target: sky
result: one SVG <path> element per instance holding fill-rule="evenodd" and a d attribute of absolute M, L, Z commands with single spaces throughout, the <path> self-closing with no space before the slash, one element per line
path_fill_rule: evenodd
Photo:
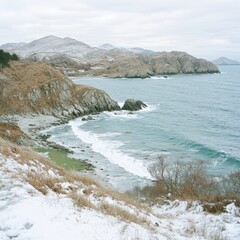
<path fill-rule="evenodd" d="M 157 51 L 185 51 L 197 57 L 205 58 L 211 60 L 224 56 L 240 61 L 240 0 L 234 0 L 119 0 L 10 0 L 0 0 L 0 45 L 11 42 L 29 42 L 48 35 L 53 35 L 61 37 L 71 37 L 88 44 L 91 46 L 98 46 L 105 43 L 110 43 L 116 46 L 123 47 L 140 47 Z"/>

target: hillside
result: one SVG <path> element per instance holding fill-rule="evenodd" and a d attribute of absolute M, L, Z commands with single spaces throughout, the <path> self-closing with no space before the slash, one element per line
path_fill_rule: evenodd
<path fill-rule="evenodd" d="M 12 61 L 9 67 L 0 69 L 0 114 L 19 114 L 31 112 L 52 115 L 62 118 L 70 118 L 90 113 L 93 113 L 106 110 L 115 110 L 119 109 L 117 103 L 112 100 L 105 92 L 95 88 L 79 85 L 75 85 L 60 72 L 44 63 L 37 62 L 17 61 Z"/>
<path fill-rule="evenodd" d="M 221 57 L 217 59 L 212 61 L 214 64 L 219 65 L 240 65 L 240 62 L 239 62 L 235 60 L 230 59 L 225 57 Z"/>
<path fill-rule="evenodd" d="M 8 50 L 15 52 L 23 58 L 28 59 L 47 62 L 58 68 L 67 75 L 80 76 L 85 75 L 92 76 L 125 77 L 129 78 L 136 77 L 147 77 L 162 74 L 198 73 L 218 73 L 219 71 L 216 65 L 203 59 L 198 59 L 184 52 L 154 52 L 149 50 L 138 48 L 116 48 L 110 44 L 103 45 L 98 48 L 95 48 L 77 40 L 69 38 L 61 38 L 54 36 L 48 36 L 23 45 L 17 44 L 11 44 L 12 48 L 10 49 L 8 44 L 2 45 L 0 48 L 4 49 L 8 46 Z M 65 59 L 63 63 L 62 59 Z"/>
<path fill-rule="evenodd" d="M 102 187 L 99 183 L 83 175 L 66 171 L 53 163 L 45 156 L 40 155 L 27 148 L 18 146 L 0 138 L 0 197 L 1 201 L 0 210 L 0 239 L 40 239 L 49 240 L 56 239 L 63 240 L 68 239 L 72 240 L 79 236 L 81 239 L 98 240 L 114 239 L 118 240 L 123 239 L 133 240 L 137 239 L 146 240 L 167 240 L 171 239 L 178 240 L 201 240 L 224 239 L 233 240 L 237 239 L 240 233 L 239 224 L 239 209 L 232 203 L 227 206 L 224 213 L 218 214 L 211 214 L 204 212 L 202 207 L 198 202 L 176 201 L 163 200 L 165 202 L 150 207 L 116 191 Z"/>

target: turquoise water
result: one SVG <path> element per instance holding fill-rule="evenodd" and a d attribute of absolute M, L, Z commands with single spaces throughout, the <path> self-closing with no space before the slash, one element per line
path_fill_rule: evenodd
<path fill-rule="evenodd" d="M 155 161 L 158 155 L 164 154 L 172 158 L 187 161 L 206 160 L 209 173 L 216 175 L 228 173 L 236 169 L 240 169 L 240 66 L 226 66 L 220 68 L 222 74 L 184 75 L 175 75 L 168 78 L 156 77 L 149 79 L 120 79 L 98 78 L 84 78 L 74 79 L 75 83 L 90 85 L 103 89 L 114 99 L 120 103 L 129 98 L 139 99 L 147 103 L 149 107 L 132 115 L 127 112 L 107 112 L 93 116 L 95 120 L 86 122 L 76 119 L 67 124 L 51 128 L 48 133 L 52 134 L 52 140 L 72 149 L 75 157 L 86 159 L 97 166 L 97 171 L 108 178 L 109 182 L 121 190 L 127 190 L 136 185 L 143 185 L 151 179 L 147 169 L 149 165 Z"/>

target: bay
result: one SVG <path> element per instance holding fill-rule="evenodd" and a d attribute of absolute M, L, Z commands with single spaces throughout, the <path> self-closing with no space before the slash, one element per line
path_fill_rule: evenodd
<path fill-rule="evenodd" d="M 126 111 L 116 112 L 106 112 L 93 116 L 94 121 L 81 122 L 81 118 L 73 120 L 66 124 L 50 128 L 46 132 L 52 135 L 50 139 L 73 150 L 75 158 L 86 159 L 96 165 L 98 172 L 107 178 L 112 185 L 122 191 L 128 190 L 136 186 L 143 186 L 152 180 L 147 168 L 156 160 L 158 155 L 165 155 L 172 159 L 178 159 L 182 161 L 193 161 L 202 160 L 206 161 L 208 172 L 214 175 L 223 175 L 240 168 L 240 66 L 223 66 L 219 68 L 222 74 L 203 74 L 173 75 L 166 78 L 161 76 L 145 79 L 118 79 L 91 77 L 72 79 L 75 83 L 93 86 L 104 90 L 115 100 L 122 104 L 127 98 L 140 99 L 148 105 L 146 109 L 130 114 Z"/>

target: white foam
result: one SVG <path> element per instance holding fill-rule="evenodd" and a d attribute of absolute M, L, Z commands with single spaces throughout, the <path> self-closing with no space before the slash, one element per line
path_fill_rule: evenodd
<path fill-rule="evenodd" d="M 99 134 L 100 137 L 111 137 L 123 135 L 121 133 L 113 132 L 107 132 L 105 133 Z"/>
<path fill-rule="evenodd" d="M 158 80 L 163 80 L 170 79 L 170 77 L 156 76 L 152 76 L 151 79 Z"/>
<path fill-rule="evenodd" d="M 141 117 L 135 113 L 131 114 L 129 114 L 129 111 L 121 110 L 123 111 L 109 112 L 105 112 L 106 115 L 112 118 L 127 119 L 136 119 Z"/>
<path fill-rule="evenodd" d="M 118 105 L 122 108 L 124 104 L 124 102 L 118 102 Z"/>
<path fill-rule="evenodd" d="M 100 135 L 89 131 L 85 131 L 80 128 L 82 124 L 82 123 L 71 121 L 70 120 L 69 124 L 71 127 L 74 134 L 80 139 L 84 142 L 90 144 L 93 151 L 94 151 L 101 154 L 102 155 L 111 162 L 121 167 L 128 172 L 138 176 L 150 179 L 152 179 L 152 178 L 143 162 L 143 161 L 134 158 L 122 152 L 119 148 L 120 147 L 124 144 L 118 141 L 111 141 L 103 139 L 101 139 Z"/>
<path fill-rule="evenodd" d="M 147 104 L 147 107 L 140 110 L 140 112 L 151 112 L 156 110 L 157 109 L 157 105 L 151 105 Z"/>

